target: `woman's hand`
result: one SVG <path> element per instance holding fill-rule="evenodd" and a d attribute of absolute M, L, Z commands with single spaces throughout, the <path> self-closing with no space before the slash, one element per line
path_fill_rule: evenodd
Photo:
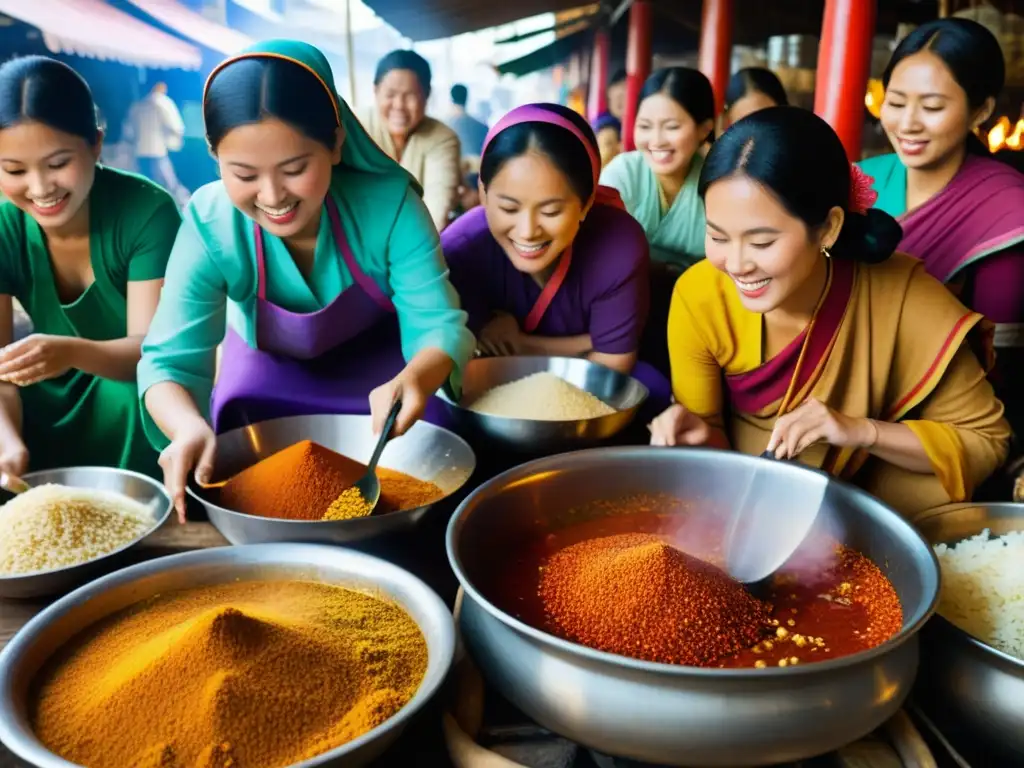
<path fill-rule="evenodd" d="M 373 390 L 370 394 L 369 398 L 373 435 L 379 435 L 386 421 L 392 405 L 399 399 L 403 402 L 395 423 L 392 437 L 397 437 L 405 433 L 417 421 L 422 417 L 428 401 L 435 390 L 426 388 L 420 377 L 408 375 L 406 370 L 398 376 Z"/>
<path fill-rule="evenodd" d="M 870 419 L 847 416 L 832 409 L 817 399 L 811 398 L 790 413 L 784 415 L 777 420 L 767 447 L 779 459 L 795 458 L 813 444 L 821 442 L 840 448 L 869 448 L 877 441 L 878 429 Z"/>
<path fill-rule="evenodd" d="M 16 440 L 12 439 L 0 446 L 0 471 L 19 477 L 24 474 L 28 467 L 29 455 L 26 447 L 20 439 Z"/>
<path fill-rule="evenodd" d="M 32 334 L 21 340 L 8 345 L 0 353 L 0 380 L 24 387 L 46 380 L 54 379 L 62 375 L 75 365 L 73 360 L 75 339 L 63 336 L 40 334 Z"/>
<path fill-rule="evenodd" d="M 706 445 L 712 436 L 711 427 L 702 419 L 678 404 L 674 404 L 657 417 L 649 426 L 651 434 L 650 445 L 655 446 L 699 446 Z"/>
<path fill-rule="evenodd" d="M 513 356 L 521 352 L 523 334 L 516 319 L 511 315 L 504 313 L 497 313 L 495 317 L 482 328 L 478 336 L 478 348 L 481 353 L 490 356 Z"/>
<path fill-rule="evenodd" d="M 172 499 L 180 523 L 184 523 L 186 519 L 185 490 L 189 473 L 194 467 L 197 480 L 202 483 L 209 482 L 213 471 L 216 452 L 216 438 L 212 429 L 202 418 L 194 418 L 176 430 L 174 438 L 170 444 L 160 455 L 159 462 L 164 474 L 164 484 Z"/>

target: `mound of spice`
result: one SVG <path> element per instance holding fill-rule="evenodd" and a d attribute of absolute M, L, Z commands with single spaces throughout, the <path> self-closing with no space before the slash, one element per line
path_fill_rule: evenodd
<path fill-rule="evenodd" d="M 427 644 L 418 626 L 401 608 L 374 597 L 337 586 L 298 581 L 233 583 L 164 594 L 114 615 L 79 636 L 43 669 L 37 681 L 30 715 L 33 728 L 45 746 L 70 762 L 95 768 L 185 768 L 276 768 L 302 762 L 354 739 L 392 717 L 415 694 L 427 669 Z"/>
<path fill-rule="evenodd" d="M 300 520 L 342 520 L 369 515 L 370 511 L 352 487 L 365 473 L 367 466 L 306 439 L 281 450 L 234 476 L 219 492 L 218 503 L 222 506 L 251 515 L 274 518 Z M 381 498 L 374 513 L 380 514 L 411 509 L 436 501 L 444 496 L 444 492 L 436 485 L 393 470 L 378 468 L 377 475 L 381 482 Z"/>
<path fill-rule="evenodd" d="M 548 620 L 566 638 L 592 648 L 649 661 L 702 667 L 755 644 L 769 629 L 770 607 L 749 595 L 742 586 L 716 567 L 686 554 L 652 534 L 630 533 L 591 539 L 564 548 L 552 555 L 541 573 L 539 592 Z"/>

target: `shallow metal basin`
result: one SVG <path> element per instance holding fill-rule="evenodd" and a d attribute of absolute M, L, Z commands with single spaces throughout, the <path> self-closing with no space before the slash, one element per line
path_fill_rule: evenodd
<path fill-rule="evenodd" d="M 940 584 L 935 554 L 915 529 L 881 502 L 848 485 L 829 481 L 820 473 L 786 462 L 769 462 L 737 453 L 712 450 L 614 447 L 566 454 L 524 464 L 481 486 L 463 502 L 448 527 L 447 546 L 449 559 L 466 595 L 459 615 L 463 641 L 488 680 L 520 709 L 550 730 L 605 754 L 672 766 L 754 766 L 795 761 L 828 752 L 870 733 L 899 709 L 913 683 L 918 663 L 917 633 L 934 609 Z M 898 635 L 875 649 L 843 658 L 786 668 L 752 669 L 691 668 L 640 661 L 589 649 L 535 629 L 497 608 L 479 586 L 513 544 L 563 522 L 569 509 L 592 501 L 614 499 L 637 493 L 667 494 L 725 510 L 738 502 L 756 465 L 766 481 L 804 476 L 809 487 L 827 482 L 822 519 L 844 542 L 870 557 L 889 578 L 903 603 L 904 627 Z"/>
<path fill-rule="evenodd" d="M 998 753 L 1012 764 L 1024 764 L 1024 661 L 997 650 L 936 615 L 922 633 L 922 663 L 918 689 L 922 703 L 934 705 L 935 716 L 967 731 L 989 750 Z M 951 544 L 978 534 L 988 527 L 994 536 L 1024 529 L 1024 504 L 992 503 L 949 505 L 926 512 L 916 521 L 921 532 L 930 542 Z"/>
<path fill-rule="evenodd" d="M 51 655 L 86 627 L 115 612 L 157 594 L 185 588 L 246 580 L 307 579 L 362 590 L 391 599 L 409 613 L 421 628 L 428 647 L 428 665 L 424 679 L 411 701 L 387 722 L 347 744 L 293 766 L 299 768 L 318 766 L 363 766 L 379 755 L 396 740 L 409 720 L 433 696 L 447 675 L 454 655 L 455 635 L 451 613 L 438 596 L 413 574 L 378 558 L 342 548 L 304 544 L 272 544 L 199 550 L 149 561 L 101 578 L 64 597 L 27 624 L 0 653 L 0 740 L 16 755 L 37 768 L 73 768 L 73 764 L 49 752 L 32 733 L 27 720 L 29 684 Z"/>
<path fill-rule="evenodd" d="M 370 459 L 378 438 L 372 434 L 370 417 L 363 415 L 311 415 L 270 420 L 219 435 L 214 480 L 226 478 L 299 441 L 310 440 L 345 456 L 365 463 Z M 187 492 L 203 505 L 211 522 L 230 543 L 239 544 L 286 542 L 352 543 L 412 529 L 427 513 L 433 505 L 377 516 L 337 521 L 304 521 L 275 519 L 255 516 L 222 507 L 215 503 L 213 494 L 190 484 Z M 402 437 L 389 441 L 381 457 L 380 466 L 404 472 L 417 478 L 435 483 L 445 492 L 445 498 L 458 491 L 472 475 L 476 466 L 475 453 L 465 441 L 447 430 L 420 420 Z"/>
<path fill-rule="evenodd" d="M 28 473 L 23 478 L 31 485 L 58 484 L 71 487 L 103 490 L 122 494 L 148 507 L 153 517 L 152 525 L 147 531 L 131 542 L 108 554 L 83 563 L 54 570 L 11 576 L 0 576 L 0 598 L 26 598 L 56 595 L 82 584 L 118 566 L 126 552 L 150 535 L 164 523 L 171 511 L 171 501 L 162 484 L 140 473 L 108 467 L 79 467 L 72 468 L 44 470 Z"/>
<path fill-rule="evenodd" d="M 648 397 L 648 388 L 637 379 L 581 358 L 541 357 L 517 357 L 474 358 L 466 367 L 463 380 L 463 397 L 458 405 L 442 394 L 440 398 L 447 406 L 457 430 L 479 447 L 496 448 L 534 455 L 540 455 L 560 450 L 588 447 L 615 436 L 631 423 L 640 407 Z M 565 421 L 546 421 L 508 418 L 477 413 L 462 405 L 470 403 L 489 389 L 542 371 L 547 371 L 592 394 L 616 409 L 616 413 L 592 419 Z"/>

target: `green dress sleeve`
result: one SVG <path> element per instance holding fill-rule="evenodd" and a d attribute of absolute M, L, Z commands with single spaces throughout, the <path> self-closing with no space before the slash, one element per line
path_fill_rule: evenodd
<path fill-rule="evenodd" d="M 148 218 L 141 221 L 135 244 L 131 251 L 128 272 L 128 282 L 164 279 L 172 247 L 181 224 L 181 215 L 173 199 L 169 195 L 161 201 Z"/>
<path fill-rule="evenodd" d="M 23 242 L 24 225 L 22 219 L 23 214 L 11 202 L 2 202 L 0 206 L 0 294 L 21 298 L 26 286 L 25 268 L 26 264 Z"/>
<path fill-rule="evenodd" d="M 169 261 L 160 303 L 142 347 L 142 356 L 138 369 L 138 383 L 147 437 L 159 451 L 169 443 L 145 408 L 144 397 L 149 388 L 157 384 L 170 381 L 179 384 L 189 392 L 201 413 L 207 418 L 215 373 L 216 349 L 225 336 L 228 284 L 201 226 L 188 208 L 185 219 L 178 232 Z"/>
<path fill-rule="evenodd" d="M 460 393 L 462 371 L 472 355 L 475 345 L 474 337 L 467 328 L 467 315 L 460 307 L 459 297 L 450 282 L 438 234 L 428 211 L 416 193 L 409 187 L 398 211 L 387 246 L 387 267 L 392 297 L 399 319 L 404 357 L 408 361 L 421 350 L 431 347 L 439 348 L 453 360 L 455 365 L 450 381 L 454 393 Z"/>

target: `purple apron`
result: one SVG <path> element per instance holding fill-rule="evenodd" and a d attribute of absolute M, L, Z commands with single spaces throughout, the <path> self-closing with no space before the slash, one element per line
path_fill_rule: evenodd
<path fill-rule="evenodd" d="M 368 394 L 376 387 L 394 378 L 404 367 L 399 325 L 393 303 L 358 265 L 343 230 L 335 201 L 329 195 L 325 200 L 333 237 L 354 282 L 323 309 L 307 314 L 290 312 L 266 299 L 266 268 L 262 229 L 253 223 L 257 266 L 256 349 L 251 348 L 230 326 L 225 334 L 220 375 L 211 397 L 211 417 L 214 430 L 219 433 L 272 418 L 317 414 L 369 414 Z M 437 421 L 443 410 L 433 397 L 428 412 Z"/>

